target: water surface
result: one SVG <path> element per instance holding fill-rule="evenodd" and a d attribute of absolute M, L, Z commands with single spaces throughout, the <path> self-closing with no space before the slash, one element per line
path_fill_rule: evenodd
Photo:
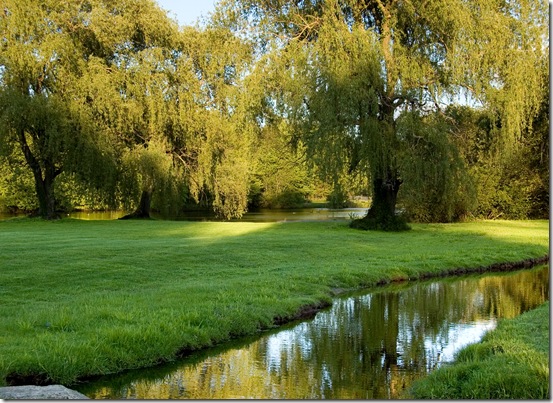
<path fill-rule="evenodd" d="M 246 212 L 241 219 L 233 219 L 230 221 L 256 222 L 307 221 L 332 220 L 342 220 L 363 217 L 366 213 L 368 208 L 347 208 L 341 209 L 319 208 L 301 208 L 297 209 L 263 209 Z M 64 217 L 86 220 L 114 220 L 124 216 L 126 212 L 119 210 L 111 211 L 76 211 L 68 213 L 64 213 Z M 214 213 L 207 211 L 189 211 L 177 216 L 169 217 L 163 217 L 159 214 L 155 212 L 151 214 L 152 218 L 157 219 L 165 219 L 183 221 L 223 221 L 215 217 Z M 27 215 L 24 213 L 14 213 L 0 212 L 0 220 Z"/>
<path fill-rule="evenodd" d="M 234 219 L 230 221 L 261 222 L 298 221 L 308 220 L 310 221 L 327 220 L 339 220 L 363 217 L 366 213 L 368 208 L 348 208 L 340 209 L 318 208 L 302 208 L 300 209 L 265 209 L 248 212 L 245 213 L 241 219 Z M 121 211 L 89 212 L 85 211 L 68 213 L 67 217 L 88 220 L 107 220 L 121 218 L 126 213 Z M 220 221 L 214 215 L 208 211 L 190 211 L 177 216 L 167 218 L 172 220 L 193 221 Z M 151 216 L 156 219 L 165 219 L 157 213 L 152 213 Z"/>
<path fill-rule="evenodd" d="M 502 318 L 512 318 L 549 300 L 549 267 L 504 274 L 472 276 L 396 285 L 337 298 L 329 309 L 318 313 L 313 320 L 295 323 L 250 339 L 245 339 L 194 354 L 183 360 L 160 367 L 101 379 L 94 383 L 74 387 L 88 396 L 97 399 L 226 399 L 230 398 L 285 399 L 398 399 L 413 382 L 441 365 L 454 359 L 455 353 L 468 344 L 476 342 Z"/>

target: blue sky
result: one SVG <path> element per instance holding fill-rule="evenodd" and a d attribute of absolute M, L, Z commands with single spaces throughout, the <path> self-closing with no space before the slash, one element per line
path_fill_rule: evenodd
<path fill-rule="evenodd" d="M 200 16 L 207 16 L 208 13 L 214 10 L 214 5 L 217 0 L 157 0 L 158 4 L 165 10 L 169 11 L 169 17 L 176 18 L 180 25 L 193 25 Z"/>

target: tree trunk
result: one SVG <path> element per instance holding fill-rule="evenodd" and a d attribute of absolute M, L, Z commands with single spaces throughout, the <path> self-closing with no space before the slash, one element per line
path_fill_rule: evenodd
<path fill-rule="evenodd" d="M 50 220 L 55 219 L 59 219 L 60 217 L 55 210 L 55 205 L 54 182 L 55 176 L 47 172 L 51 170 L 46 170 L 45 174 L 43 179 L 40 170 L 36 171 L 33 170 L 35 181 L 35 189 L 37 194 L 39 205 L 39 211 L 38 213 L 42 218 Z"/>
<path fill-rule="evenodd" d="M 39 204 L 39 208 L 38 215 L 45 219 L 51 220 L 60 218 L 55 209 L 55 203 L 54 184 L 55 178 L 63 171 L 60 169 L 56 169 L 54 163 L 47 159 L 43 160 L 42 167 L 28 145 L 23 130 L 18 133 L 20 145 L 26 161 L 33 173 L 34 179 L 35 189 Z"/>
<path fill-rule="evenodd" d="M 396 178 L 390 178 L 386 180 L 377 177 L 373 182 L 373 197 L 371 207 L 367 215 L 386 218 L 395 216 L 397 197 L 401 183 L 401 181 Z"/>
<path fill-rule="evenodd" d="M 371 206 L 366 216 L 351 223 L 351 227 L 360 229 L 369 230 L 400 231 L 410 229 L 403 218 L 396 215 L 396 205 L 398 192 L 402 182 L 397 173 L 393 173 L 389 169 L 385 179 L 377 177 L 373 181 L 373 196 Z"/>
<path fill-rule="evenodd" d="M 151 204 L 152 196 L 153 191 L 147 190 L 143 190 L 141 196 L 140 200 L 139 205 L 136 210 L 132 213 L 121 217 L 121 219 L 150 219 Z"/>

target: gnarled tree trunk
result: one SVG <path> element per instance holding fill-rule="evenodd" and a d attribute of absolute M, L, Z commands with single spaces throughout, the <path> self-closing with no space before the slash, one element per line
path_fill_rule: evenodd
<path fill-rule="evenodd" d="M 388 178 L 385 180 L 382 178 L 376 178 L 373 182 L 373 198 L 370 210 L 367 215 L 387 217 L 395 216 L 397 196 L 401 182 L 398 178 Z"/>
<path fill-rule="evenodd" d="M 150 219 L 151 204 L 153 191 L 149 190 L 143 190 L 141 194 L 139 205 L 135 211 L 130 214 L 124 216 L 119 219 Z"/>
<path fill-rule="evenodd" d="M 39 205 L 39 210 L 38 214 L 43 218 L 49 220 L 61 218 L 55 211 L 55 202 L 54 185 L 55 173 L 50 173 L 51 169 L 46 169 L 44 177 L 42 177 L 41 170 L 33 170 L 35 181 L 35 189 L 37 194 Z"/>
<path fill-rule="evenodd" d="M 373 180 L 373 196 L 371 206 L 366 216 L 351 223 L 351 227 L 360 229 L 369 230 L 400 231 L 409 229 L 409 227 L 403 218 L 396 216 L 396 210 L 397 196 L 402 182 L 397 173 L 393 173 L 389 169 L 385 178 L 378 177 Z"/>
<path fill-rule="evenodd" d="M 54 184 L 55 178 L 63 171 L 59 168 L 56 168 L 53 162 L 47 159 L 43 159 L 42 166 L 39 162 L 28 146 L 24 132 L 20 131 L 18 134 L 20 145 L 27 163 L 33 172 L 35 188 L 39 205 L 38 215 L 45 219 L 51 220 L 60 218 L 55 209 L 55 203 Z"/>

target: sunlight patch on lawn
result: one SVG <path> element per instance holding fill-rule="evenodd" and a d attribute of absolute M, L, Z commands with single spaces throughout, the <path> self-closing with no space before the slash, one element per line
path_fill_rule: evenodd
<path fill-rule="evenodd" d="M 192 239 L 219 239 L 229 237 L 236 237 L 250 234 L 266 230 L 274 226 L 276 223 L 250 223 L 246 222 L 242 223 L 238 222 L 202 222 L 191 225 L 187 223 L 180 225 L 173 225 L 162 228 L 156 230 L 156 235 L 163 236 L 180 236 Z"/>
<path fill-rule="evenodd" d="M 533 244 L 545 242 L 548 242 L 550 233 L 542 231 L 535 231 L 542 229 L 548 229 L 549 222 L 545 220 L 519 221 L 515 223 L 510 221 L 504 221 L 498 220 L 496 221 L 484 221 L 482 226 L 479 229 L 484 231 L 485 236 L 494 239 L 499 239 L 505 242 L 521 244 Z"/>

